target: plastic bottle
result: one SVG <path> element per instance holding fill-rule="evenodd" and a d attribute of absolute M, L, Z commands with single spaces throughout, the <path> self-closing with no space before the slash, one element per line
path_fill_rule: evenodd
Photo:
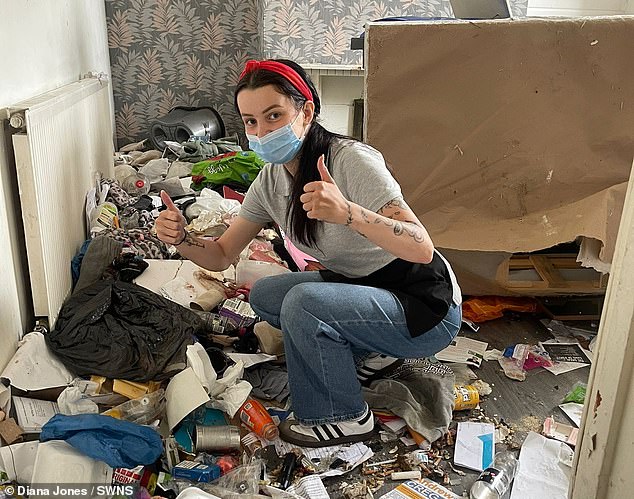
<path fill-rule="evenodd" d="M 149 393 L 139 398 L 129 400 L 104 412 L 103 415 L 107 415 L 116 418 L 140 424 L 148 424 L 159 417 L 165 406 L 165 392 L 162 388 L 154 392 Z"/>
<path fill-rule="evenodd" d="M 267 440 L 275 440 L 279 435 L 279 431 L 271 417 L 262 404 L 252 398 L 248 398 L 240 408 L 239 413 L 240 421 L 248 428 L 259 436 Z"/>
<path fill-rule="evenodd" d="M 493 462 L 491 466 L 483 471 L 470 489 L 470 499 L 499 499 L 504 496 L 514 478 L 518 466 L 518 462 L 514 454 L 510 452 L 502 452 L 496 454 Z"/>
<path fill-rule="evenodd" d="M 150 189 L 150 184 L 147 179 L 143 174 L 137 172 L 128 176 L 123 180 L 122 184 L 122 188 L 130 195 L 134 196 L 138 196 L 143 195 L 148 193 Z"/>

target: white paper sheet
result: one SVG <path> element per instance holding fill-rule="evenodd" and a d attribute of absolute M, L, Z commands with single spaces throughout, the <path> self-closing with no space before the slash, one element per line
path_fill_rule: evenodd
<path fill-rule="evenodd" d="M 309 475 L 304 477 L 303 477 L 292 484 L 286 491 L 295 494 L 303 499 L 331 499 L 319 475 Z"/>
<path fill-rule="evenodd" d="M 520 451 L 518 471 L 512 486 L 512 491 L 510 499 L 566 499 L 568 495 L 569 480 L 571 469 L 566 463 L 572 462 L 573 452 L 569 446 L 559 441 L 548 439 L 534 432 L 529 432 Z"/>
<path fill-rule="evenodd" d="M 37 452 L 39 441 L 33 441 L 0 447 L 0 469 L 6 472 L 10 480 L 14 480 L 23 484 L 30 484 L 33 472 L 33 469 Z"/>
<path fill-rule="evenodd" d="M 189 308 L 190 303 L 196 299 L 200 294 L 204 293 L 204 288 L 200 285 L 197 286 L 193 283 L 179 276 L 176 277 L 176 278 L 162 285 L 159 290 L 162 296 L 177 303 L 186 308 Z"/>
<path fill-rule="evenodd" d="M 51 352 L 46 345 L 43 334 L 39 332 L 29 332 L 18 344 L 18 349 L 0 376 L 0 378 L 8 379 L 13 386 L 25 391 L 31 391 L 70 385 L 75 377 Z"/>
<path fill-rule="evenodd" d="M 471 365 L 480 368 L 488 343 L 461 336 L 457 336 L 451 344 L 446 348 L 435 354 L 436 358 L 444 362 L 453 362 Z"/>
<path fill-rule="evenodd" d="M 191 368 L 187 368 L 176 375 L 175 375 L 169 383 L 166 390 L 166 412 L 168 424 L 170 431 L 186 416 L 193 411 L 210 400 L 202 385 L 194 372 Z"/>
<path fill-rule="evenodd" d="M 10 387 L 5 386 L 0 382 L 0 408 L 5 414 L 9 414 L 11 407 L 11 391 Z"/>
<path fill-rule="evenodd" d="M 210 395 L 211 397 L 208 407 L 219 409 L 225 412 L 233 419 L 237 411 L 246 400 L 252 390 L 252 386 L 248 381 L 241 379 L 244 371 L 244 365 L 240 359 L 235 364 L 226 369 L 222 377 L 218 379 L 211 387 Z"/>
<path fill-rule="evenodd" d="M 158 294 L 161 294 L 160 288 L 169 282 L 177 278 L 182 278 L 185 282 L 190 283 L 196 292 L 196 297 L 207 290 L 194 276 L 195 272 L 203 269 L 190 260 L 169 260 L 147 259 L 146 261 L 149 265 L 142 274 L 135 278 L 134 283 L 152 291 Z M 232 265 L 229 269 L 217 274 L 227 279 L 229 279 L 236 273 Z"/>
<path fill-rule="evenodd" d="M 41 443 L 38 447 L 31 481 L 31 485 L 44 484 L 79 484 L 110 485 L 112 480 L 113 469 L 105 463 L 89 457 L 81 453 L 65 441 L 53 440 Z"/>
<path fill-rule="evenodd" d="M 204 491 L 197 487 L 191 487 L 184 489 L 175 499 L 222 499 L 217 496 Z"/>
<path fill-rule="evenodd" d="M 212 365 L 208 354 L 204 348 L 200 343 L 195 343 L 192 345 L 188 345 L 186 350 L 187 364 L 194 372 L 205 390 L 208 394 L 211 393 L 211 388 L 217 379 L 217 374 Z"/>
<path fill-rule="evenodd" d="M 383 422 L 382 424 L 389 428 L 392 432 L 397 433 L 405 427 L 407 426 L 407 424 L 405 420 L 401 418 L 397 418 L 399 419 L 395 419 Z"/>
<path fill-rule="evenodd" d="M 45 401 L 20 397 L 14 396 L 13 401 L 15 408 L 16 416 L 18 425 L 23 429 L 25 433 L 39 433 L 41 429 L 55 414 L 59 413 L 59 408 L 55 402 Z"/>
<path fill-rule="evenodd" d="M 549 367 L 543 367 L 547 370 L 556 375 L 562 374 L 570 371 L 589 366 L 590 365 L 585 363 L 571 362 L 555 362 L 553 366 Z M 592 362 L 593 355 L 591 352 L 582 348 L 583 351 L 588 357 Z M 547 342 L 541 342 L 540 345 L 541 346 L 545 343 L 558 343 L 555 341 L 549 341 Z"/>
<path fill-rule="evenodd" d="M 561 409 L 576 426 L 580 428 L 583 409 L 583 404 L 579 404 L 574 402 L 567 403 L 561 404 L 559 406 Z"/>
<path fill-rule="evenodd" d="M 494 436 L 495 428 L 494 424 L 486 423 L 459 422 L 458 425 L 454 456 L 454 464 L 476 470 L 481 471 L 486 468 L 492 463 L 495 450 Z"/>
<path fill-rule="evenodd" d="M 160 287 L 167 282 L 175 278 L 182 265 L 183 261 L 181 260 L 158 260 L 148 259 L 144 261 L 150 265 L 139 276 L 134 279 L 134 283 L 156 293 L 160 294 Z"/>
<path fill-rule="evenodd" d="M 249 354 L 233 352 L 227 352 L 227 356 L 236 362 L 241 361 L 244 363 L 244 367 L 245 369 L 258 364 L 268 362 L 277 359 L 277 356 L 263 353 Z"/>

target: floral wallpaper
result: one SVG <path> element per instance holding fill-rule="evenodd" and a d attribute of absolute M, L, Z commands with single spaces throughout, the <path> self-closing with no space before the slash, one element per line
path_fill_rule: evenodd
<path fill-rule="evenodd" d="M 115 106 L 116 131 L 119 146 L 132 141 L 137 141 L 147 137 L 151 123 L 177 105 L 192 106 L 211 106 L 217 109 L 225 122 L 227 132 L 233 132 L 242 128 L 233 108 L 233 87 L 246 61 L 251 58 L 261 57 L 261 27 L 258 0 L 106 0 L 107 23 Z"/>
<path fill-rule="evenodd" d="M 116 130 L 119 145 L 146 138 L 151 123 L 177 105 L 215 107 L 223 117 L 228 133 L 242 131 L 241 123 L 233 108 L 233 88 L 247 59 L 265 57 L 283 57 L 296 60 L 300 63 L 358 65 L 363 57 L 361 51 L 349 51 L 350 39 L 359 35 L 367 21 L 393 16 L 452 17 L 449 0 L 151 0 L 105 0 L 115 107 Z M 520 17 L 526 14 L 528 0 L 511 0 L 513 14 Z"/>
<path fill-rule="evenodd" d="M 363 33 L 366 22 L 387 17 L 402 17 L 406 16 L 427 17 L 454 17 L 449 0 L 299 0 L 263 0 L 263 51 L 265 57 L 286 57 L 305 64 L 327 64 L 358 65 L 362 64 L 362 50 L 350 51 L 350 39 Z M 528 0 L 510 0 L 511 13 L 518 18 L 526 15 Z"/>

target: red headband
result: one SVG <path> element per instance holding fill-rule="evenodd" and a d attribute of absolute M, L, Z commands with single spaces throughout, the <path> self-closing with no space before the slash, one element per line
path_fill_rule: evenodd
<path fill-rule="evenodd" d="M 307 100 L 313 102 L 314 100 L 311 90 L 301 76 L 292 68 L 280 62 L 272 60 L 264 60 L 260 61 L 254 60 L 247 61 L 244 69 L 240 75 L 239 80 L 240 80 L 246 75 L 256 70 L 267 70 L 281 75 L 287 79 Z"/>

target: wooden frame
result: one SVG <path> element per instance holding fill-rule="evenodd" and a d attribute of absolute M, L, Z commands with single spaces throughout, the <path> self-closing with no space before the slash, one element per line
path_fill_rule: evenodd
<path fill-rule="evenodd" d="M 568 280 L 561 274 L 560 270 L 573 270 L 577 269 L 587 271 L 576 259 L 576 254 L 537 254 L 525 255 L 513 255 L 499 266 L 496 275 L 496 281 L 507 290 L 520 294 L 539 295 L 582 294 L 604 294 L 607 284 L 607 275 L 597 274 L 595 279 L 587 280 Z M 519 270 L 534 270 L 542 280 L 512 280 L 512 272 Z"/>
<path fill-rule="evenodd" d="M 634 448 L 634 274 L 631 270 L 634 266 L 634 168 L 630 179 L 616 244 L 616 248 L 595 350 L 595 356 L 590 373 L 579 439 L 577 443 L 569 496 L 573 499 L 597 498 L 608 499 L 631 497 L 634 489 L 634 475 L 631 464 L 632 452 Z"/>

